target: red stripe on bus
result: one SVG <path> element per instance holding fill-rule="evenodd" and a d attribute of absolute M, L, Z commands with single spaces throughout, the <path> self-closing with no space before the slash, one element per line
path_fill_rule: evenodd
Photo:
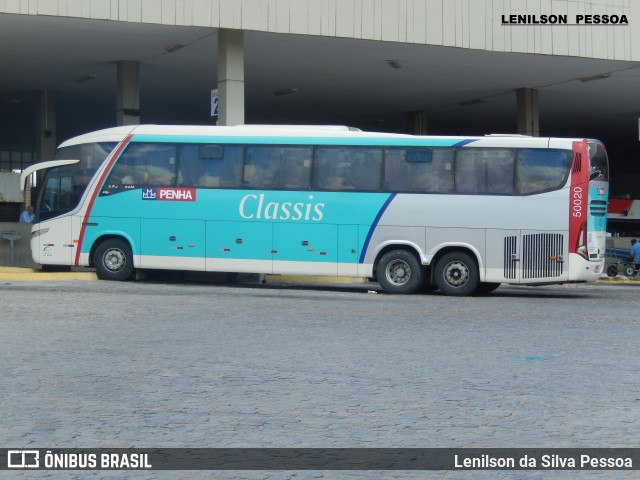
<path fill-rule="evenodd" d="M 113 165 L 125 147 L 133 136 L 132 132 L 121 142 L 112 156 L 107 166 L 104 170 L 98 181 L 90 199 L 85 214 L 85 221 L 82 222 L 79 236 L 74 264 L 79 267 L 79 260 L 86 227 L 86 220 L 89 218 L 91 210 L 100 189 L 103 184 L 106 177 L 110 171 Z"/>
<path fill-rule="evenodd" d="M 574 155 L 571 172 L 569 207 L 569 253 L 577 253 L 577 243 L 583 223 L 587 222 L 588 208 L 588 196 L 589 166 L 590 162 L 587 144 L 586 140 L 573 142 L 572 148 Z"/>

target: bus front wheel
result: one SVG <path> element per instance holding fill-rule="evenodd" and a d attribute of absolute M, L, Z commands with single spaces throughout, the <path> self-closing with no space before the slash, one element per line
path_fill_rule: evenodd
<path fill-rule="evenodd" d="M 422 267 L 414 255 L 408 251 L 402 250 L 395 250 L 387 253 L 380 259 L 376 270 L 377 276 L 377 280 L 386 292 L 394 294 L 411 294 L 421 288 L 424 281 L 424 276 Z"/>
<path fill-rule="evenodd" d="M 94 263 L 98 276 L 104 280 L 111 280 L 120 281 L 128 279 L 133 274 L 133 259 L 130 245 L 126 241 L 119 239 L 109 239 L 100 244 L 96 250 L 94 256 Z"/>
<path fill-rule="evenodd" d="M 454 296 L 464 296 L 471 295 L 477 290 L 479 283 L 479 275 L 478 268 L 475 261 L 469 254 L 462 252 L 452 252 L 444 255 L 438 262 L 435 271 L 435 282 L 444 294 Z"/>

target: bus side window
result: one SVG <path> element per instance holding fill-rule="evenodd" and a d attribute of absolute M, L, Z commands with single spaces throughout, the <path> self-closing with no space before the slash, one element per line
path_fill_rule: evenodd
<path fill-rule="evenodd" d="M 314 164 L 316 184 L 317 188 L 329 190 L 345 190 L 376 191 L 380 189 L 382 160 L 382 148 L 368 147 L 344 146 L 346 147 L 317 147 L 315 151 L 316 160 Z"/>
<path fill-rule="evenodd" d="M 453 165 L 454 149 L 449 149 L 437 148 L 439 149 L 411 150 L 407 151 L 407 159 L 409 163 L 409 173 L 408 177 L 412 191 L 432 193 L 443 193 L 450 192 L 453 187 Z"/>
<path fill-rule="evenodd" d="M 151 144 L 146 153 L 146 159 L 144 179 L 144 184 L 149 186 L 164 187 L 175 186 L 176 180 L 176 169 L 177 149 L 175 145 L 165 144 Z"/>
<path fill-rule="evenodd" d="M 527 149 L 519 149 L 518 153 L 516 175 L 516 193 L 522 195 L 544 192 L 560 188 L 564 185 L 568 176 L 572 160 L 572 152 L 567 150 Z"/>
<path fill-rule="evenodd" d="M 203 168 L 203 161 L 199 155 L 199 145 L 183 145 L 180 149 L 178 172 L 178 187 L 200 187 L 199 181 L 202 176 Z"/>
<path fill-rule="evenodd" d="M 460 148 L 457 152 L 455 167 L 455 184 L 457 193 L 484 193 L 486 190 L 485 185 L 484 157 L 481 150 L 473 148 Z"/>
<path fill-rule="evenodd" d="M 456 159 L 456 172 L 455 179 L 457 192 L 464 193 L 509 194 L 513 194 L 514 186 L 514 150 L 487 148 L 459 148 Z"/>
<path fill-rule="evenodd" d="M 281 168 L 278 185 L 279 188 L 305 190 L 310 188 L 310 184 L 312 157 L 312 147 L 286 147 L 279 147 L 281 158 Z"/>
<path fill-rule="evenodd" d="M 220 187 L 225 188 L 236 188 L 241 186 L 242 180 L 242 169 L 243 147 L 236 145 L 224 145 L 224 156 L 219 166 L 220 178 Z"/>
<path fill-rule="evenodd" d="M 117 161 L 105 183 L 106 189 L 111 193 L 115 193 L 119 191 L 123 191 L 124 186 L 144 185 L 144 162 L 145 154 L 140 152 L 145 148 L 145 144 L 135 144 L 129 144 Z"/>
<path fill-rule="evenodd" d="M 154 144 L 148 143 L 131 143 L 120 157 L 109 176 L 106 183 L 109 189 L 118 185 L 167 187 L 176 185 L 176 167 L 177 149 L 175 145 L 160 143 Z"/>
<path fill-rule="evenodd" d="M 513 194 L 514 190 L 514 182 L 515 156 L 513 151 L 509 150 L 496 150 L 492 152 L 490 157 L 487 161 L 487 192 L 498 194 Z"/>
<path fill-rule="evenodd" d="M 408 165 L 406 161 L 406 150 L 399 148 L 388 148 L 384 150 L 385 163 L 384 174 L 384 190 L 392 192 L 401 192 L 409 190 L 408 184 L 409 178 L 408 169 Z"/>
<path fill-rule="evenodd" d="M 242 154 L 243 150 L 242 146 L 232 145 L 205 144 L 201 145 L 190 146 L 185 152 L 188 156 L 187 160 L 191 160 L 194 165 L 188 168 L 191 170 L 190 174 L 196 187 L 231 188 L 240 186 L 242 167 Z M 194 150 L 189 149 L 193 147 Z"/>
<path fill-rule="evenodd" d="M 250 188 L 264 188 L 269 189 L 276 187 L 276 182 L 280 172 L 280 153 L 278 147 L 270 146 L 248 146 L 246 150 L 244 169 L 244 186 Z"/>
<path fill-rule="evenodd" d="M 348 147 L 350 152 L 350 167 L 346 174 L 355 190 L 366 191 L 378 191 L 380 187 L 382 175 L 382 148 L 358 147 Z"/>

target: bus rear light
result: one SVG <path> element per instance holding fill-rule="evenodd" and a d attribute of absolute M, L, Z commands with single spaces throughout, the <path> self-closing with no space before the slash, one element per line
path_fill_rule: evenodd
<path fill-rule="evenodd" d="M 576 244 L 576 252 L 581 256 L 587 260 L 589 259 L 588 253 L 587 242 L 587 226 L 586 222 L 583 222 L 580 227 L 580 228 Z"/>

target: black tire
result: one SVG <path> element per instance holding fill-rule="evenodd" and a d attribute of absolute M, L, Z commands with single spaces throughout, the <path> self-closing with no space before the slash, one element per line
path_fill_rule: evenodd
<path fill-rule="evenodd" d="M 618 272 L 618 269 L 616 265 L 609 265 L 607 268 L 606 272 L 608 277 L 613 277 L 617 276 Z"/>
<path fill-rule="evenodd" d="M 452 252 L 445 255 L 437 261 L 435 272 L 435 282 L 444 294 L 452 296 L 465 296 L 472 295 L 478 287 L 479 283 L 479 274 L 477 265 L 475 259 L 467 253 L 461 252 Z"/>
<path fill-rule="evenodd" d="M 133 258 L 130 245 L 125 241 L 121 239 L 108 239 L 101 243 L 97 248 L 94 255 L 94 265 L 100 279 L 107 280 L 120 281 L 127 280 L 132 274 L 134 270 L 133 262 Z"/>
<path fill-rule="evenodd" d="M 394 294 L 410 294 L 415 292 L 421 288 L 424 282 L 424 271 L 421 265 L 413 254 L 404 250 L 396 250 L 386 253 L 380 260 L 376 270 L 378 282 L 387 293 Z"/>
<path fill-rule="evenodd" d="M 484 282 L 480 282 L 475 292 L 475 294 L 480 295 L 488 294 L 496 290 L 501 284 L 502 283 Z"/>

